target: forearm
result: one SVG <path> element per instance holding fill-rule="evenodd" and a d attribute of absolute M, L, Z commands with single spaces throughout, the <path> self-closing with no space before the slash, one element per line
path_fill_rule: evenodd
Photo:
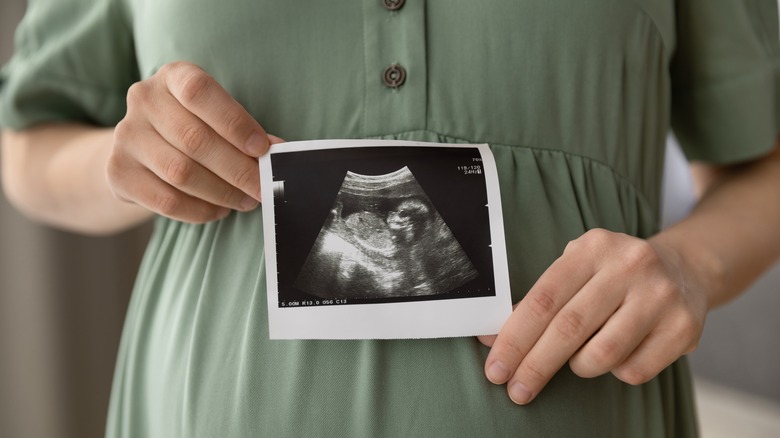
<path fill-rule="evenodd" d="M 109 234 L 121 231 L 141 223 L 150 217 L 151 213 L 141 207 L 116 199 L 107 185 L 105 171 L 113 140 L 113 129 L 71 124 L 58 124 L 41 126 L 20 132 L 4 131 L 2 138 L 2 165 L 3 187 L 8 198 L 18 209 L 34 220 L 64 229 L 91 234 Z"/>
<path fill-rule="evenodd" d="M 672 248 L 681 256 L 681 263 L 691 272 L 704 280 L 707 287 L 709 308 L 715 307 L 736 297 L 780 257 L 780 147 L 768 156 L 751 164 L 717 171 L 700 168 L 695 173 L 700 186 L 701 200 L 689 217 L 653 237 L 651 241 L 663 243 Z"/>

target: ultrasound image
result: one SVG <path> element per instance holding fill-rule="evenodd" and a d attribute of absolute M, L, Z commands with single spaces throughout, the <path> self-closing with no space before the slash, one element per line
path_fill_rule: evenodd
<path fill-rule="evenodd" d="M 294 283 L 295 288 L 318 297 L 336 299 L 354 299 L 425 296 L 447 293 L 476 278 L 479 274 L 461 246 L 407 166 L 389 174 L 373 176 L 347 172 L 332 208 Z"/>

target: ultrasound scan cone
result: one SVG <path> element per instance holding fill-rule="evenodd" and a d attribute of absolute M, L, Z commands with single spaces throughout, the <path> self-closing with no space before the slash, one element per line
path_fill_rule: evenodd
<path fill-rule="evenodd" d="M 373 176 L 347 172 L 332 208 L 294 284 L 297 289 L 322 298 L 353 299 L 424 296 L 448 293 L 476 278 L 478 273 L 447 225 L 409 169 L 405 167 L 389 174 Z"/>

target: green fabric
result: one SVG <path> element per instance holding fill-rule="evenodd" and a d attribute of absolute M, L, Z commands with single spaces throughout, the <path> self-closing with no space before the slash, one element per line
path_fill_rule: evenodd
<path fill-rule="evenodd" d="M 677 52 L 671 70 L 675 80 L 674 93 L 674 108 L 672 121 L 676 134 L 690 159 L 724 163 L 749 159 L 765 150 L 765 146 L 776 141 L 778 116 L 780 112 L 778 96 L 779 55 L 777 2 L 754 0 L 718 3 L 716 7 L 708 0 L 683 2 L 678 11 L 679 29 Z"/>
<path fill-rule="evenodd" d="M 104 125 L 114 125 L 125 112 L 124 92 L 134 80 L 148 77 L 171 60 L 188 60 L 204 67 L 272 133 L 289 140 L 368 137 L 451 142 L 488 142 L 495 154 L 500 178 L 513 297 L 517 302 L 568 242 L 594 226 L 646 237 L 657 231 L 660 184 L 665 140 L 672 119 L 688 154 L 697 159 L 733 163 L 769 152 L 777 133 L 777 9 L 772 0 L 587 1 L 563 0 L 530 1 L 410 0 L 397 12 L 388 11 L 381 0 L 276 1 L 138 0 L 34 0 L 18 33 L 16 57 L 2 72 L 1 122 L 18 130 L 46 120 L 72 120 Z M 261 213 L 257 211 L 199 226 L 158 218 L 128 313 L 116 371 L 107 432 L 108 437 L 523 436 L 631 437 L 692 436 L 697 435 L 689 372 L 683 358 L 644 386 L 628 386 L 610 375 L 583 380 L 564 367 L 529 407 L 512 405 L 503 387 L 488 384 L 482 372 L 487 350 L 471 338 L 395 341 L 268 341 Z M 382 70 L 396 61 L 408 70 L 406 83 L 395 91 L 382 85 Z"/>
<path fill-rule="evenodd" d="M 43 122 L 62 121 L 77 121 L 109 126 L 117 123 L 124 116 L 126 93 L 129 84 L 139 80 L 130 29 L 120 17 L 121 13 L 119 6 L 113 2 L 101 0 L 69 0 L 65 1 L 29 0 L 28 11 L 16 33 L 14 58 L 0 73 L 0 124 L 10 128 L 19 129 Z"/>

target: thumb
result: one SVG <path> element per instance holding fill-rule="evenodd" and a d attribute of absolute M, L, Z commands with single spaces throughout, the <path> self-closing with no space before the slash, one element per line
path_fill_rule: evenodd
<path fill-rule="evenodd" d="M 283 143 L 286 141 L 285 140 L 279 137 L 269 134 L 267 134 L 270 144 L 276 144 Z"/>

